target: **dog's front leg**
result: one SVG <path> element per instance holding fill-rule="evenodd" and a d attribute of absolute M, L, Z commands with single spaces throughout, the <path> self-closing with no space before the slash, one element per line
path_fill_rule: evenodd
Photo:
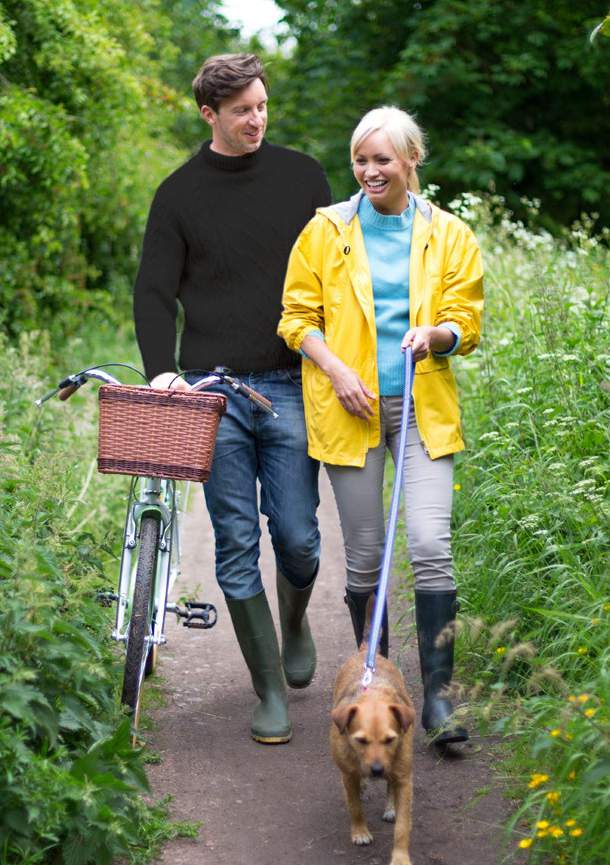
<path fill-rule="evenodd" d="M 394 834 L 394 843 L 390 865 L 412 865 L 408 850 L 411 830 L 412 786 L 412 781 L 410 777 L 408 781 L 402 782 L 398 780 L 392 783 L 395 801 L 396 816 Z"/>
<path fill-rule="evenodd" d="M 343 774 L 342 776 L 347 804 L 351 823 L 351 838 L 353 843 L 357 845 L 367 845 L 371 843 L 373 837 L 368 828 L 362 807 L 361 798 L 361 780 L 359 776 L 351 774 Z"/>
<path fill-rule="evenodd" d="M 387 799 L 384 812 L 382 816 L 382 819 L 387 822 L 394 822 L 396 817 L 395 790 L 395 782 L 391 780 L 388 780 L 387 787 Z"/>

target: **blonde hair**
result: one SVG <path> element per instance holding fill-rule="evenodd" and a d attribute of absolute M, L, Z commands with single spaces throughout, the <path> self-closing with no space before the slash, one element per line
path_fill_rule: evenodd
<path fill-rule="evenodd" d="M 425 135 L 413 117 L 405 111 L 394 106 L 383 106 L 367 112 L 358 123 L 352 135 L 350 145 L 350 153 L 352 162 L 357 150 L 365 139 L 371 134 L 378 131 L 385 132 L 398 156 L 404 160 L 411 160 L 416 159 L 416 164 L 421 165 L 426 157 Z M 407 189 L 417 194 L 420 190 L 419 180 L 414 167 L 408 175 Z"/>

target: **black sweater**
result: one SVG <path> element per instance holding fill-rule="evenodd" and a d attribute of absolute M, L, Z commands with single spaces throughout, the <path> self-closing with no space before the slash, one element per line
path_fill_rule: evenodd
<path fill-rule="evenodd" d="M 330 204 L 330 191 L 323 171 L 316 161 L 300 153 L 263 142 L 257 152 L 241 157 L 225 157 L 210 150 L 209 143 L 161 184 L 151 206 L 134 294 L 136 333 L 148 378 L 175 369 L 177 299 L 183 305 L 185 322 L 181 340 L 179 362 L 181 369 L 209 369 L 221 364 L 241 373 L 293 367 L 299 360 L 275 333 L 281 312 L 281 299 L 288 256 L 295 240 L 318 206 Z"/>

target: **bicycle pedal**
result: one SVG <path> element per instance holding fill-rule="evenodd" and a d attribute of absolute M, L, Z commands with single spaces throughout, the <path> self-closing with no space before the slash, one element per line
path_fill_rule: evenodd
<path fill-rule="evenodd" d="M 198 602 L 186 602 L 185 606 L 186 610 L 178 609 L 176 611 L 178 616 L 185 619 L 183 626 L 188 628 L 201 629 L 208 629 L 213 627 L 217 621 L 217 610 L 213 604 Z"/>
<path fill-rule="evenodd" d="M 117 601 L 119 597 L 116 593 L 109 591 L 98 591 L 96 594 L 96 598 L 97 602 L 104 606 L 109 607 L 113 602 Z"/>

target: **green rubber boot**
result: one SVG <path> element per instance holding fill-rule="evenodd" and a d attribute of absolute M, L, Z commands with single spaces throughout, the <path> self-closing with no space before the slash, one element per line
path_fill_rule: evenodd
<path fill-rule="evenodd" d="M 255 709 L 251 725 L 251 735 L 254 740 L 266 744 L 280 744 L 288 742 L 293 734 L 288 715 L 287 696 L 275 627 L 265 593 L 263 590 L 256 596 L 243 600 L 225 598 L 242 653 L 250 672 L 254 689 L 261 702 Z"/>
<path fill-rule="evenodd" d="M 458 607 L 456 591 L 431 592 L 415 590 L 416 610 L 416 622 L 422 680 L 424 688 L 424 704 L 422 714 L 422 725 L 435 744 L 441 745 L 468 741 L 469 736 L 467 730 L 453 719 L 453 707 L 447 695 L 453 674 L 454 642 L 453 631 L 451 626 L 455 619 Z"/>
<path fill-rule="evenodd" d="M 277 574 L 277 588 L 282 639 L 281 661 L 288 685 L 293 688 L 300 689 L 307 687 L 311 682 L 316 668 L 316 651 L 308 621 L 306 611 L 315 580 L 315 577 L 309 585 L 302 589 L 296 589 L 278 569 Z"/>

